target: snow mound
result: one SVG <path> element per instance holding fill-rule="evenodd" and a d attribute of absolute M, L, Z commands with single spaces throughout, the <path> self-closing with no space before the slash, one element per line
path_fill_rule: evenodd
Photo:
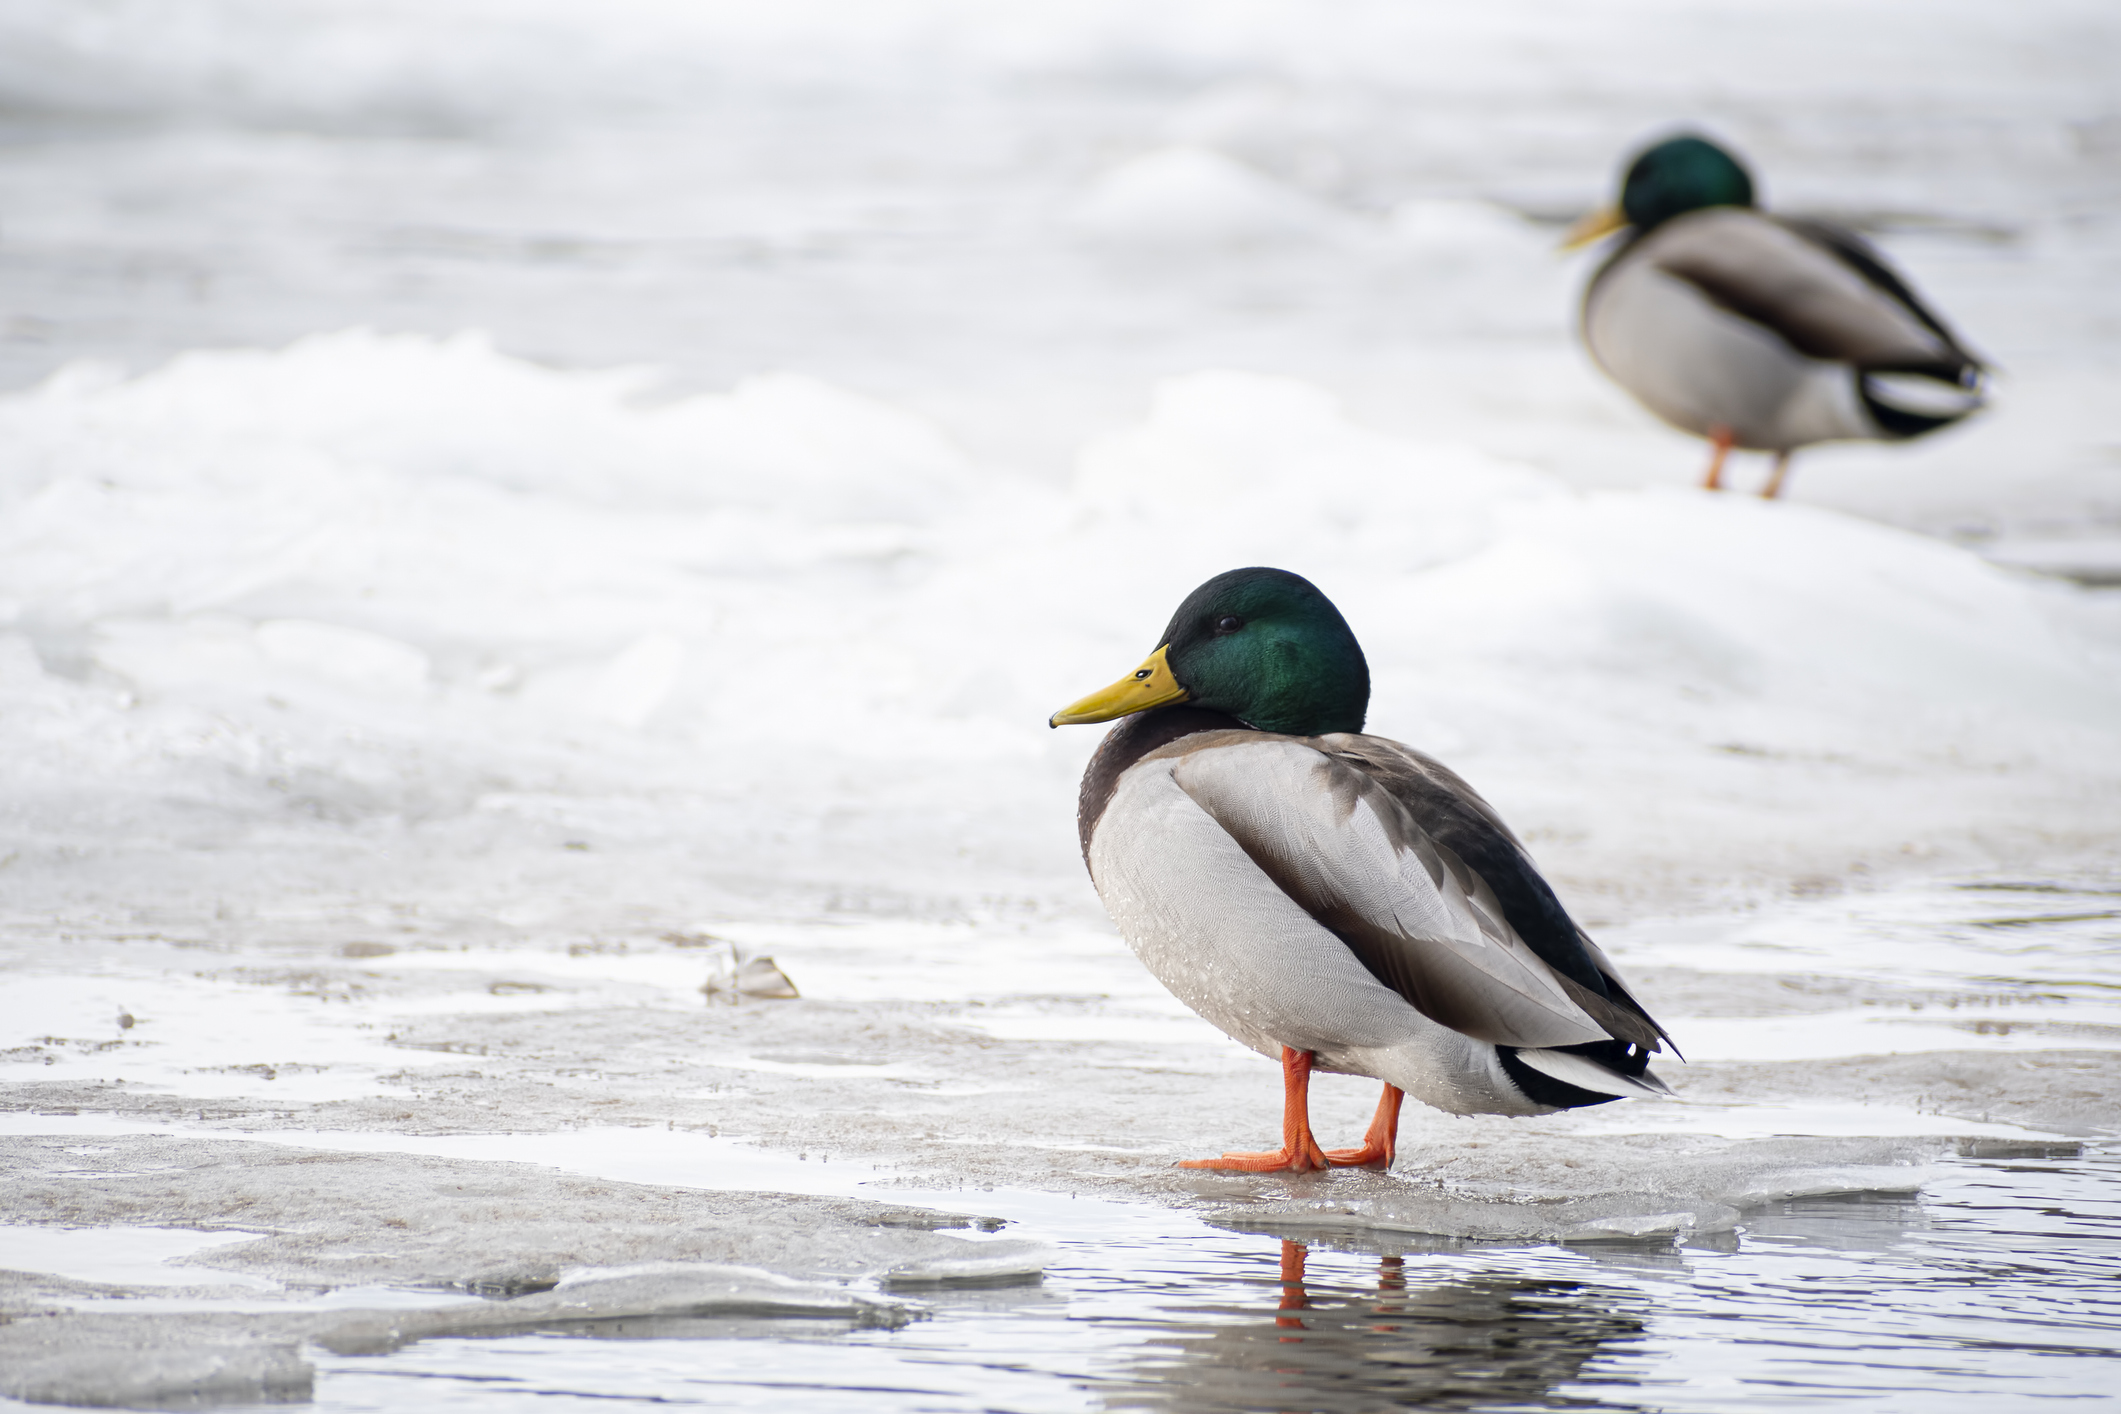
<path fill-rule="evenodd" d="M 1167 248 L 1254 247 L 1309 243 L 1337 236 L 1347 224 L 1347 217 L 1258 171 L 1211 149 L 1183 146 L 1160 149 L 1131 159 L 1103 174 L 1077 204 L 1071 216 L 1078 228 L 1094 237 L 1118 243 Z"/>
<path fill-rule="evenodd" d="M 1668 491 L 1559 496 L 1505 510 L 1497 537 L 1482 552 L 1407 585 L 1397 604 L 1404 619 L 1422 622 L 1427 652 L 1605 676 L 1664 677 L 1734 689 L 1756 698 L 1839 705 L 1854 713 L 1885 695 L 1955 713 L 2013 712 L 2088 725 L 2114 722 L 2115 683 L 2050 619 L 2021 578 L 1938 541 L 1809 508 Z"/>
<path fill-rule="evenodd" d="M 1389 214 L 1386 224 L 1392 238 L 1409 253 L 1424 259 L 1466 263 L 1494 260 L 1525 262 L 1544 257 L 1551 261 L 1555 245 L 1523 219 L 1486 201 L 1455 199 L 1418 198 L 1398 204 Z"/>
<path fill-rule="evenodd" d="M 1545 474 L 1466 447 L 1416 445 L 1382 435 L 1353 423 L 1328 393 L 1300 380 L 1234 371 L 1207 371 L 1161 382 L 1144 423 L 1091 444 L 1080 458 L 1076 494 L 1115 528 L 1167 540 L 1179 538 L 1213 543 L 1229 565 L 1346 558 L 1357 573 L 1416 571 L 1469 554 L 1494 540 L 1499 508 L 1519 501 L 1561 496 L 1563 487 Z"/>
<path fill-rule="evenodd" d="M 210 487 L 280 503 L 354 497 L 367 488 L 370 514 L 405 514 L 416 507 L 373 503 L 377 473 L 430 487 L 465 481 L 485 490 L 562 495 L 594 504 L 799 512 L 808 521 L 924 520 L 964 491 L 973 471 L 927 423 L 818 381 L 788 373 L 751 378 L 726 393 L 643 407 L 656 378 L 646 369 L 559 373 L 495 353 L 487 336 L 473 331 L 444 340 L 358 330 L 303 339 L 282 350 L 189 353 L 153 373 L 126 382 L 93 365 L 64 371 L 28 396 L 7 400 L 2 427 L 21 444 L 0 478 L 0 497 L 13 504 L 68 478 L 143 493 Z"/>
<path fill-rule="evenodd" d="M 1552 864 L 1609 879 L 1819 871 L 1901 846 L 1992 859 L 2015 839 L 2068 842 L 2104 829 L 2121 772 L 2121 676 L 2063 611 L 2071 591 L 1994 568 L 1956 548 L 1818 510 L 1689 492 L 1571 493 L 1543 473 L 1471 448 L 1389 436 L 1356 422 L 1319 388 L 1282 376 L 1211 370 L 1159 384 L 1143 419 L 1086 445 L 1072 485 L 1054 489 L 973 462 L 911 412 L 792 373 L 745 380 L 726 392 L 655 403 L 646 371 L 558 371 L 501 355 L 475 334 L 439 341 L 355 331 L 263 351 L 195 353 L 133 380 L 81 366 L 0 403 L 0 683 L 14 839 L 35 855 L 70 837 L 153 848 L 255 828 L 459 829 L 484 852 L 515 831 L 650 842 L 674 837 L 667 798 L 684 795 L 683 837 L 757 877 L 781 877 L 806 846 L 835 877 L 971 878 L 1003 861 L 1035 890 L 1079 896 L 1070 825 L 1074 777 L 1097 734 L 1045 732 L 1047 713 L 1138 662 L 1175 603 L 1201 579 L 1239 564 L 1271 563 L 1311 576 L 1350 616 L 1374 670 L 1372 729 L 1445 756 L 1491 797 Z"/>

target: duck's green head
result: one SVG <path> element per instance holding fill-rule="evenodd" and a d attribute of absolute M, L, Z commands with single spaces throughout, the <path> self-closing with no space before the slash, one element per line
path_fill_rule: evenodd
<path fill-rule="evenodd" d="M 1102 722 L 1182 701 L 1219 711 L 1261 730 L 1305 736 L 1362 730 L 1370 685 L 1366 661 L 1351 630 L 1335 606 L 1308 580 L 1283 570 L 1255 567 L 1230 571 L 1212 578 L 1190 594 L 1175 613 L 1157 649 L 1135 673 L 1053 715 L 1050 726 Z"/>
<path fill-rule="evenodd" d="M 1642 232 L 1689 211 L 1719 206 L 1751 207 L 1755 200 L 1751 175 L 1727 151 L 1700 137 L 1688 135 L 1658 143 L 1635 158 L 1622 183 L 1621 208 L 1629 224 Z"/>
<path fill-rule="evenodd" d="M 1619 204 L 1593 213 L 1572 229 L 1564 244 L 1572 249 L 1625 226 L 1644 233 L 1675 217 L 1696 210 L 1720 206 L 1751 207 L 1755 201 L 1752 179 L 1744 167 L 1724 149 L 1698 136 L 1688 135 L 1662 141 L 1639 154 L 1624 175 Z"/>

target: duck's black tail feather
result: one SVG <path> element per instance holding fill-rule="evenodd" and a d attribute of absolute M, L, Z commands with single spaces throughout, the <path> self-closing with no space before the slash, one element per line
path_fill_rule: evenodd
<path fill-rule="evenodd" d="M 1866 367 L 1856 373 L 1857 392 L 1866 410 L 1886 436 L 1897 439 L 1912 438 L 1956 422 L 1980 409 L 1985 403 L 1984 379 L 1980 366 L 1968 361 L 1889 367 Z"/>
<path fill-rule="evenodd" d="M 1507 1046 L 1495 1047 L 1505 1073 L 1533 1103 L 1564 1109 L 1592 1106 L 1624 1098 L 1651 1098 L 1671 1095 L 1664 1083 L 1648 1070 L 1650 1052 L 1641 1046 L 1622 1040 L 1607 1041 L 1536 1050 Z"/>

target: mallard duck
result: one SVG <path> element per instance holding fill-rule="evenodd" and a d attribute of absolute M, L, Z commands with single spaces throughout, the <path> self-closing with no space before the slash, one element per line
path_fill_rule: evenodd
<path fill-rule="evenodd" d="M 1769 214 L 1755 207 L 1752 177 L 1729 153 L 1698 136 L 1680 136 L 1654 145 L 1637 157 L 1625 174 L 1619 203 L 1579 221 L 1565 242 L 1571 249 L 1623 229 L 1627 235 L 1592 278 L 1584 295 L 1582 329 L 1589 351 L 1604 370 L 1660 418 L 1713 443 L 1705 486 L 1719 490 L 1726 455 L 1732 447 L 1773 452 L 1776 460 L 1763 496 L 1780 494 L 1794 449 L 1830 440 L 1902 440 L 1954 423 L 1983 405 L 1983 366 L 1862 237 L 1822 222 Z"/>
<path fill-rule="evenodd" d="M 1193 1162 L 1188 1167 L 1264 1172 L 1392 1163 L 1403 1096 L 1454 1114 L 1530 1115 L 1670 1092 L 1646 1067 L 1665 1032 L 1632 997 L 1611 962 L 1573 921 L 1494 809 L 1446 766 L 1398 742 L 1362 733 L 1370 690 L 1365 656 L 1341 613 L 1309 580 L 1283 570 L 1252 567 L 1216 575 L 1184 599 L 1151 656 L 1132 674 L 1052 715 L 1050 726 L 1126 719 L 1099 745 L 1082 782 L 1077 824 L 1093 885 L 1133 951 L 1175 996 L 1235 1040 L 1282 1063 L 1285 1100 L 1282 1147 Z M 1370 1076 L 1384 1083 L 1375 1116 L 1360 1147 L 1322 1151 L 1311 1132 L 1306 1094 L 1313 1070 Z"/>

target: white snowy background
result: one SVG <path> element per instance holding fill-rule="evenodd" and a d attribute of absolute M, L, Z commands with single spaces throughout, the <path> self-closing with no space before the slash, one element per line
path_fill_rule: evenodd
<path fill-rule="evenodd" d="M 234 908 L 309 889 L 411 906 L 536 911 L 578 890 L 585 917 L 773 898 L 945 912 L 1003 898 L 1087 908 L 1069 837 L 1072 779 L 1094 733 L 1045 733 L 1043 714 L 1136 661 L 1182 592 L 1214 570 L 1261 561 L 1311 574 L 1349 612 L 1378 672 L 1372 725 L 1458 763 L 1578 890 L 1657 899 L 1918 866 L 1980 867 L 2104 853 L 2120 766 L 2113 598 L 1989 565 L 1982 556 L 2111 569 L 2120 507 L 2114 18 L 2105 7 L 1517 5 L 876 6 L 16 3 L 0 12 L 0 74 L 21 140 L 0 165 L 0 240 L 16 380 L 42 379 L 0 402 L 0 619 L 9 877 L 24 904 Z M 1727 136 L 1756 163 L 1769 201 L 1864 222 L 2003 374 L 1993 414 L 1921 445 L 1808 453 L 1785 506 L 1685 493 L 1702 457 L 1590 371 L 1570 332 L 1585 261 L 1556 255 L 1553 222 L 1605 195 L 1629 146 L 1687 120 Z"/>

